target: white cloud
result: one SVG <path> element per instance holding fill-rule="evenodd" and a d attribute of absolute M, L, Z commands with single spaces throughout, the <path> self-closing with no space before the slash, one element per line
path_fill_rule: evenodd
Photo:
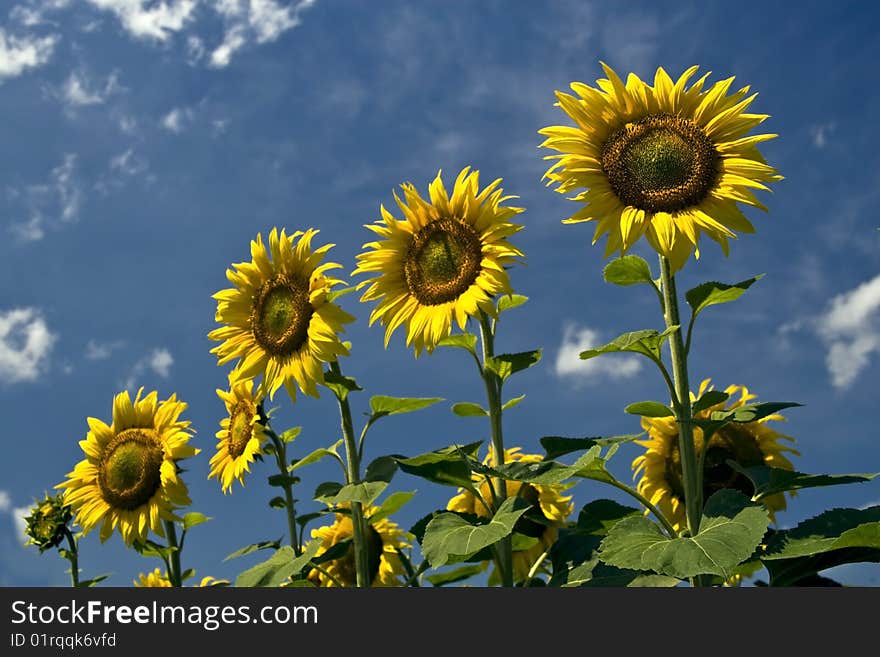
<path fill-rule="evenodd" d="M 124 383 L 123 388 L 132 391 L 136 390 L 141 385 L 139 381 L 148 370 L 163 378 L 169 378 L 171 368 L 174 362 L 174 358 L 168 349 L 164 348 L 156 348 L 135 363 Z"/>
<path fill-rule="evenodd" d="M 84 355 L 87 360 L 103 360 L 109 358 L 114 351 L 124 346 L 124 341 L 117 341 L 105 343 L 100 343 L 94 340 L 89 340 L 86 346 L 86 350 Z"/>
<path fill-rule="evenodd" d="M 66 154 L 63 163 L 51 171 L 51 177 L 59 200 L 61 213 L 60 217 L 62 221 L 67 222 L 76 221 L 82 202 L 83 194 L 75 180 L 76 154 Z"/>
<path fill-rule="evenodd" d="M 174 108 L 160 120 L 162 127 L 171 132 L 179 135 L 184 129 L 187 123 L 191 123 L 194 117 L 194 111 L 190 108 Z"/>
<path fill-rule="evenodd" d="M 3 78 L 16 77 L 29 68 L 35 68 L 47 63 L 52 56 L 58 37 L 52 35 L 41 37 L 32 36 L 18 37 L 8 33 L 0 26 L 0 82 Z"/>
<path fill-rule="evenodd" d="M 109 75 L 104 83 L 96 86 L 83 71 L 72 71 L 68 77 L 58 95 L 67 106 L 73 108 L 101 104 L 105 102 L 109 96 L 123 90 L 118 81 L 118 73 L 114 72 Z"/>
<path fill-rule="evenodd" d="M 0 489 L 0 512 L 4 512 L 8 511 L 11 507 L 11 497 L 8 492 Z"/>
<path fill-rule="evenodd" d="M 838 388 L 848 388 L 868 365 L 872 354 L 880 353 L 880 274 L 872 279 L 847 292 L 835 296 L 831 301 L 826 312 L 819 317 L 816 324 L 819 335 L 825 342 L 828 348 L 826 363 L 834 386 Z"/>
<path fill-rule="evenodd" d="M 86 0 L 99 9 L 109 11 L 114 14 L 128 33 L 137 38 L 164 42 L 175 33 L 181 31 L 191 19 L 198 4 L 198 0 L 162 0 L 158 2 L 151 0 Z"/>
<path fill-rule="evenodd" d="M 10 225 L 9 229 L 15 239 L 21 242 L 29 242 L 41 240 L 45 237 L 44 222 L 44 217 L 38 211 L 34 211 L 28 220 Z"/>
<path fill-rule="evenodd" d="M 18 308 L 6 311 L 0 311 L 0 380 L 11 383 L 34 381 L 44 372 L 47 367 L 52 348 L 57 338 L 48 328 L 39 311 L 34 308 Z"/>
<path fill-rule="evenodd" d="M 156 176 L 150 172 L 148 160 L 137 153 L 132 146 L 109 159 L 107 170 L 100 175 L 93 187 L 100 193 L 106 195 L 125 186 L 128 180 L 135 178 L 140 180 L 147 184 L 151 184 L 156 180 Z"/>
<path fill-rule="evenodd" d="M 228 66 L 231 60 L 232 55 L 243 47 L 247 41 L 244 27 L 240 25 L 234 25 L 226 30 L 223 41 L 219 46 L 212 51 L 210 58 L 210 66 L 217 68 L 222 68 Z"/>
<path fill-rule="evenodd" d="M 834 122 L 825 124 L 810 126 L 810 133 L 813 145 L 819 149 L 825 148 L 831 135 L 836 130 L 836 125 Z"/>
<path fill-rule="evenodd" d="M 27 0 L 26 3 L 19 3 L 10 12 L 10 18 L 18 22 L 27 27 L 31 27 L 50 22 L 45 16 L 50 11 L 60 10 L 65 8 L 70 4 L 71 0 Z"/>
<path fill-rule="evenodd" d="M 600 346 L 604 343 L 597 332 L 587 327 L 579 327 L 573 324 L 567 324 L 564 328 L 562 340 L 555 363 L 555 373 L 560 377 L 570 377 L 579 382 L 599 382 L 602 378 L 621 379 L 631 378 L 641 371 L 642 364 L 636 356 L 606 355 L 587 360 L 581 360 L 579 354 L 583 351 Z"/>
<path fill-rule="evenodd" d="M 146 160 L 135 153 L 134 148 L 130 148 L 120 154 L 110 159 L 109 166 L 109 170 L 128 176 L 135 176 L 144 173 L 148 168 L 148 164 Z"/>
<path fill-rule="evenodd" d="M 28 540 L 26 533 L 26 517 L 30 515 L 31 509 L 30 507 L 16 507 L 11 510 L 12 519 L 16 534 L 19 540 L 22 545 L 26 544 Z"/>

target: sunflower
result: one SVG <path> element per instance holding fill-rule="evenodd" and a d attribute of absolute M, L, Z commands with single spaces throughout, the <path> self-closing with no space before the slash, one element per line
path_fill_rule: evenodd
<path fill-rule="evenodd" d="M 746 135 L 769 116 L 745 112 L 757 94 L 750 95 L 748 85 L 729 95 L 733 76 L 705 88 L 708 73 L 686 88 L 698 67 L 690 67 L 674 82 L 664 70 L 658 67 L 652 87 L 630 72 L 625 84 L 611 68 L 601 63 L 608 77 L 597 81 L 598 89 L 579 82 L 570 84 L 577 97 L 557 91 L 558 104 L 577 126 L 549 126 L 538 131 L 548 138 L 540 145 L 563 153 L 544 158 L 557 160 L 544 175 L 562 194 L 584 187 L 573 199 L 586 205 L 563 223 L 597 221 L 593 243 L 607 233 L 605 257 L 617 251 L 625 254 L 643 235 L 657 252 L 669 258 L 674 271 L 680 269 L 696 247 L 701 232 L 720 244 L 725 254 L 729 253 L 727 239 L 736 237 L 735 231 L 751 233 L 755 230 L 738 207 L 737 202 L 767 210 L 756 198 L 752 189 L 769 190 L 765 184 L 783 179 L 761 156 L 756 145 L 778 135 L 770 134 Z"/>
<path fill-rule="evenodd" d="M 133 582 L 135 587 L 172 587 L 171 583 L 168 577 L 167 572 L 163 574 L 157 566 L 152 572 L 146 574 L 140 573 L 137 579 Z M 197 587 L 229 586 L 229 581 L 215 578 L 211 576 L 205 576 Z"/>
<path fill-rule="evenodd" d="M 261 400 L 253 394 L 253 380 L 240 380 L 230 377 L 230 388 L 228 392 L 220 389 L 215 390 L 217 394 L 225 404 L 228 416 L 220 421 L 221 429 L 216 435 L 218 441 L 215 454 L 210 461 L 211 469 L 207 479 L 217 477 L 220 481 L 224 494 L 230 491 L 234 478 L 244 485 L 244 474 L 250 470 L 250 465 L 261 452 L 261 445 L 266 438 L 265 430 L 261 415 Z"/>
<path fill-rule="evenodd" d="M 563 495 L 566 486 L 558 484 L 552 485 L 532 484 L 514 481 L 506 481 L 506 493 L 508 497 L 519 496 L 534 506 L 524 513 L 514 526 L 514 532 L 538 540 L 527 549 L 513 550 L 514 581 L 524 581 L 533 565 L 547 549 L 551 547 L 558 535 L 558 528 L 564 525 L 568 516 L 573 512 L 572 497 Z M 449 501 L 447 510 L 477 515 L 481 517 L 491 517 L 491 513 L 470 491 L 460 488 L 458 495 Z M 544 460 L 542 456 L 522 453 L 519 447 L 504 449 L 505 462 L 536 462 Z M 490 500 L 492 494 L 489 481 L 483 476 L 473 473 L 473 479 L 483 499 Z M 495 465 L 494 449 L 490 448 L 489 453 L 482 462 L 491 467 Z"/>
<path fill-rule="evenodd" d="M 72 513 L 70 507 L 64 504 L 63 494 L 53 495 L 45 494 L 43 500 L 34 504 L 28 516 L 24 518 L 25 524 L 25 533 L 28 538 L 26 544 L 37 546 L 41 553 L 51 548 L 59 546 L 69 533 L 68 526 L 72 518 Z"/>
<path fill-rule="evenodd" d="M 729 458 L 744 467 L 763 465 L 793 471 L 794 467 L 784 453 L 800 453 L 782 442 L 795 440 L 766 426 L 768 421 L 785 421 L 783 416 L 775 414 L 754 422 L 746 423 L 729 423 L 711 435 L 704 459 L 703 488 L 704 500 L 720 489 L 736 489 L 751 497 L 754 489 L 750 481 L 727 464 Z M 686 514 L 676 422 L 673 417 L 642 418 L 642 425 L 651 438 L 636 443 L 645 447 L 647 451 L 632 462 L 635 477 L 640 475 L 638 491 L 660 510 L 678 532 L 686 526 Z M 727 406 L 722 402 L 697 413 L 696 418 L 707 418 L 715 411 L 737 408 L 756 398 L 745 386 L 732 385 L 724 390 L 730 397 Z M 786 509 L 786 502 L 783 492 L 762 498 L 763 502 L 775 523 L 774 512 Z M 703 431 L 695 425 L 694 432 L 695 449 L 698 457 L 704 450 Z M 708 379 L 702 382 L 697 396 L 691 395 L 692 402 L 712 388 Z"/>
<path fill-rule="evenodd" d="M 177 461 L 194 456 L 199 450 L 187 444 L 190 437 L 190 422 L 177 419 L 187 406 L 173 395 L 162 402 L 157 402 L 157 392 L 153 391 L 143 398 L 140 388 L 133 402 L 126 390 L 114 397 L 111 426 L 91 416 L 87 421 L 90 429 L 85 440 L 79 443 L 86 456 L 57 488 L 64 488 L 64 504 L 70 506 L 85 535 L 100 524 L 100 541 L 105 542 L 117 527 L 126 544 L 145 541 L 149 529 L 164 537 L 163 520 L 179 520 L 174 511 L 190 504 L 187 488 L 178 475 Z"/>
<path fill-rule="evenodd" d="M 220 366 L 238 357 L 235 373 L 237 379 L 252 380 L 262 373 L 261 394 L 267 391 L 271 400 L 282 383 L 295 402 L 297 385 L 304 394 L 318 396 L 317 385 L 324 382 L 323 363 L 335 362 L 338 357 L 350 353 L 337 334 L 344 331 L 343 324 L 354 321 L 353 317 L 327 299 L 329 291 L 344 281 L 324 275 L 328 270 L 342 266 L 331 262 L 320 264 L 333 243 L 312 250 L 311 242 L 318 230 L 297 231 L 290 236 L 274 228 L 270 231 L 268 249 L 259 233 L 251 245 L 251 262 L 234 264 L 226 276 L 234 286 L 212 295 L 217 301 L 216 322 L 226 325 L 209 332 L 208 338 L 223 342 L 210 351 L 218 356 Z"/>
<path fill-rule="evenodd" d="M 399 221 L 381 205 L 382 220 L 365 226 L 383 239 L 365 244 L 366 251 L 357 256 L 358 265 L 352 274 L 373 273 L 378 275 L 358 284 L 358 289 L 368 286 L 360 301 L 380 301 L 370 315 L 370 326 L 379 319 L 385 328 L 385 347 L 396 328 L 406 326 L 406 344 L 413 347 L 417 357 L 424 348 L 430 353 L 440 340 L 450 335 L 454 320 L 463 331 L 469 317 L 476 317 L 480 313 L 495 315 L 493 296 L 513 292 L 505 267 L 524 254 L 506 240 L 523 227 L 508 221 L 523 208 L 503 206 L 502 202 L 515 197 L 503 196 L 499 178 L 480 191 L 479 172 L 466 167 L 458 174 L 450 198 L 439 173 L 428 187 L 430 202 L 423 199 L 411 183 L 402 184 L 403 200 L 394 192 L 394 197 L 404 217 Z"/>
<path fill-rule="evenodd" d="M 392 521 L 386 518 L 371 520 L 370 516 L 378 510 L 375 506 L 364 507 L 364 514 L 366 522 L 366 542 L 368 553 L 371 586 L 400 586 L 404 583 L 401 578 L 405 571 L 397 551 L 409 546 L 405 533 Z M 344 586 L 354 587 L 357 583 L 353 541 L 343 556 L 325 563 L 322 566 L 332 578 L 316 569 L 309 572 L 309 580 L 318 586 L 329 587 L 338 586 L 332 577 Z M 311 537 L 323 540 L 316 556 L 320 556 L 336 544 L 353 538 L 353 528 L 350 513 L 336 513 L 334 524 L 311 530 Z"/>

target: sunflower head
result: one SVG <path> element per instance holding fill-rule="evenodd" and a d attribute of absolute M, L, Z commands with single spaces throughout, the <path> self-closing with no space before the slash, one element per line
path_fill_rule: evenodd
<path fill-rule="evenodd" d="M 100 536 L 102 543 L 118 528 L 126 544 L 145 541 L 149 529 L 164 537 L 163 520 L 179 520 L 175 513 L 176 509 L 190 504 L 187 488 L 179 476 L 177 461 L 196 455 L 200 451 L 187 444 L 191 434 L 190 421 L 180 421 L 179 416 L 188 406 L 173 396 L 159 403 L 156 390 L 143 397 L 141 387 L 133 402 L 127 391 L 117 394 L 114 399 L 111 425 L 92 417 L 88 418 L 89 431 L 85 439 L 79 443 L 86 456 L 57 488 L 64 489 L 63 503 L 70 506 L 85 535 L 100 524 Z"/>
<path fill-rule="evenodd" d="M 703 493 L 704 500 L 720 489 L 736 489 L 751 497 L 754 491 L 750 480 L 729 466 L 727 461 L 732 460 L 744 467 L 763 465 L 789 470 L 795 470 L 785 453 L 800 454 L 784 442 L 794 440 L 766 426 L 768 422 L 785 420 L 783 416 L 775 414 L 754 422 L 746 423 L 730 423 L 714 433 L 706 446 L 701 428 L 694 426 L 694 438 L 697 456 L 702 455 L 704 462 Z M 647 450 L 633 461 L 634 474 L 640 477 L 637 490 L 655 504 L 678 532 L 687 525 L 677 427 L 674 418 L 642 418 L 642 426 L 648 433 L 649 439 L 635 442 Z M 732 385 L 724 390 L 730 396 L 728 400 L 698 412 L 696 418 L 707 418 L 714 412 L 739 407 L 756 398 L 744 386 Z M 761 499 L 773 518 L 774 512 L 786 509 L 785 494 L 779 493 Z M 693 402 L 711 388 L 709 379 L 702 381 L 698 395 L 690 395 Z"/>
<path fill-rule="evenodd" d="M 266 437 L 264 419 L 262 412 L 262 399 L 254 394 L 253 380 L 238 380 L 230 376 L 228 391 L 217 389 L 217 394 L 225 404 L 227 416 L 220 421 L 221 428 L 216 435 L 218 441 L 215 452 L 210 461 L 211 468 L 208 478 L 216 478 L 220 481 L 224 494 L 230 491 L 234 480 L 243 485 L 245 473 L 250 471 L 250 465 L 261 452 L 261 446 Z"/>
<path fill-rule="evenodd" d="M 134 587 L 172 587 L 171 583 L 166 573 L 162 573 L 157 566 L 154 570 L 148 573 L 139 573 L 138 578 L 133 581 Z"/>
<path fill-rule="evenodd" d="M 371 586 L 402 586 L 405 569 L 396 550 L 409 547 L 408 536 L 397 524 L 387 518 L 372 520 L 371 517 L 378 509 L 372 506 L 363 508 L 366 521 L 366 540 Z M 317 570 L 312 570 L 309 575 L 309 580 L 316 585 L 324 587 L 334 587 L 340 584 L 346 587 L 353 587 L 357 584 L 353 537 L 353 528 L 350 512 L 335 513 L 334 524 L 311 530 L 311 536 L 322 540 L 316 556 L 320 556 L 334 546 L 344 541 L 349 541 L 349 547 L 343 556 L 325 563 L 323 567 L 331 577 Z"/>
<path fill-rule="evenodd" d="M 323 364 L 335 361 L 349 352 L 338 336 L 354 318 L 328 300 L 328 292 L 344 282 L 325 273 L 342 265 L 322 261 L 332 243 L 312 250 L 311 242 L 318 231 L 311 229 L 290 235 L 273 228 L 265 245 L 260 234 L 251 243 L 251 262 L 234 264 L 226 273 L 234 287 L 217 292 L 213 298 L 217 300 L 216 322 L 225 325 L 210 332 L 207 337 L 221 343 L 210 351 L 217 355 L 220 366 L 236 358 L 235 377 L 241 380 L 253 380 L 262 374 L 260 394 L 268 394 L 270 400 L 283 384 L 293 401 L 297 390 L 318 397 L 317 385 L 323 383 Z"/>
<path fill-rule="evenodd" d="M 597 222 L 592 243 L 607 234 L 605 257 L 615 252 L 626 253 L 643 235 L 655 251 L 669 258 L 674 271 L 680 269 L 693 251 L 699 258 L 698 239 L 702 233 L 718 243 L 727 255 L 729 238 L 736 238 L 736 232 L 755 232 L 736 203 L 767 209 L 754 196 L 753 189 L 768 190 L 767 184 L 782 179 L 758 151 L 757 144 L 777 136 L 772 134 L 747 135 L 769 116 L 746 112 L 756 95 L 746 86 L 729 94 L 734 77 L 707 85 L 708 73 L 687 86 L 699 67 L 690 67 L 674 82 L 662 67 L 657 69 L 652 86 L 630 73 L 625 83 L 610 67 L 602 63 L 607 77 L 597 80 L 597 88 L 578 82 L 570 84 L 575 96 L 557 91 L 558 105 L 576 125 L 546 127 L 538 132 L 547 138 L 541 145 L 562 153 L 545 157 L 555 161 L 544 176 L 561 193 L 577 192 L 573 199 L 585 205 L 564 223 Z"/>
<path fill-rule="evenodd" d="M 28 538 L 27 545 L 36 545 L 41 553 L 49 549 L 59 546 L 66 536 L 72 516 L 71 508 L 63 502 L 63 494 L 53 495 L 46 494 L 42 500 L 34 504 L 25 520 L 25 533 Z"/>
<path fill-rule="evenodd" d="M 403 326 L 406 332 L 406 343 L 418 355 L 424 350 L 433 351 L 439 341 L 450 335 L 454 321 L 463 331 L 468 318 L 484 313 L 495 315 L 493 296 L 513 293 L 506 268 L 524 254 L 506 240 L 523 227 L 508 221 L 524 209 L 502 205 L 511 196 L 503 196 L 499 178 L 480 191 L 479 172 L 466 167 L 459 174 L 449 195 L 439 173 L 428 189 L 430 199 L 424 200 L 412 184 L 402 184 L 403 200 L 395 192 L 394 197 L 404 219 L 399 220 L 381 206 L 382 219 L 365 227 L 378 235 L 381 240 L 365 244 L 353 274 L 373 274 L 372 278 L 362 281 L 357 287 L 366 289 L 360 301 L 379 301 L 370 316 L 370 325 L 379 320 L 385 328 L 385 347 L 396 328 Z"/>
<path fill-rule="evenodd" d="M 573 509 L 572 497 L 563 495 L 567 486 L 558 484 L 544 485 L 506 481 L 506 493 L 508 497 L 519 496 L 532 506 L 517 520 L 513 532 L 536 540 L 529 548 L 513 551 L 514 577 L 516 581 L 524 581 L 535 561 L 556 541 L 559 527 L 564 526 Z M 459 492 L 447 505 L 447 510 L 478 515 L 482 517 L 491 517 L 492 513 L 468 490 L 459 488 Z M 543 457 L 532 454 L 523 454 L 518 446 L 504 450 L 506 462 L 542 462 Z M 492 500 L 491 484 L 484 476 L 473 473 L 473 479 L 483 500 Z M 492 447 L 482 462 L 490 467 L 498 464 Z"/>

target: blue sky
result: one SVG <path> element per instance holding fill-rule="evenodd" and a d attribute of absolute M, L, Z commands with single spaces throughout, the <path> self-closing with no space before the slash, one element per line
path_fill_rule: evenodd
<path fill-rule="evenodd" d="M 382 204 L 393 204 L 392 189 L 409 180 L 423 191 L 440 168 L 448 182 L 467 164 L 519 197 L 525 229 L 513 239 L 527 254 L 527 264 L 512 272 L 513 286 L 531 302 L 505 316 L 499 328 L 499 351 L 544 348 L 543 361 L 508 384 L 508 395 L 527 394 L 525 402 L 506 414 L 506 443 L 538 453 L 540 435 L 610 435 L 638 432 L 638 420 L 621 409 L 630 402 L 666 396 L 661 379 L 645 365 L 624 359 L 580 363 L 575 354 L 629 330 L 662 326 L 651 291 L 603 284 L 601 246 L 591 247 L 592 226 L 562 226 L 574 205 L 540 182 L 545 169 L 538 128 L 569 122 L 554 104 L 554 90 L 602 77 L 599 61 L 649 79 L 660 64 L 675 77 L 691 64 L 759 91 L 753 110 L 772 115 L 764 127 L 781 136 L 761 149 L 786 178 L 762 197 L 770 212 L 744 210 L 759 231 L 733 242 L 729 259 L 711 242 L 678 276 L 681 291 L 705 280 L 732 282 L 767 273 L 738 303 L 709 309 L 701 318 L 691 360 L 692 382 L 743 383 L 765 400 L 802 402 L 781 430 L 797 439 L 799 471 L 836 473 L 880 471 L 875 389 L 880 371 L 880 186 L 877 10 L 868 3 L 767 3 L 453 2 L 227 0 L 30 0 L 4 4 L 0 26 L 0 247 L 0 406 L 5 457 L 0 460 L 0 585 L 64 585 L 66 562 L 21 546 L 15 517 L 81 461 L 87 415 L 109 421 L 114 393 L 141 385 L 186 400 L 201 454 L 189 461 L 185 476 L 196 509 L 214 518 L 189 536 L 183 562 L 203 575 L 231 578 L 257 559 L 221 560 L 244 544 L 284 535 L 284 517 L 268 507 L 267 461 L 228 496 L 206 477 L 223 406 L 213 390 L 227 382 L 205 335 L 215 326 L 213 293 L 226 286 L 225 268 L 249 257 L 248 241 L 274 227 L 320 229 L 319 241 L 336 243 L 330 255 L 350 272 Z M 397 333 L 385 351 L 379 327 L 367 328 L 369 309 L 349 294 L 340 303 L 358 319 L 346 332 L 354 347 L 342 367 L 367 389 L 351 399 L 359 419 L 370 394 L 443 397 L 446 401 L 416 414 L 383 419 L 367 444 L 367 459 L 389 453 L 416 454 L 450 444 L 488 438 L 487 422 L 450 413 L 454 401 L 483 401 L 482 383 L 463 353 L 441 351 L 415 361 Z M 339 431 L 334 399 L 327 394 L 281 406 L 277 428 L 302 425 L 294 456 L 334 443 Z M 94 533 L 81 541 L 83 576 L 113 573 L 107 583 L 122 586 L 161 562 L 126 551 L 118 535 L 101 546 Z M 880 483 L 803 491 L 777 519 L 786 527 L 832 506 L 863 506 L 880 501 Z M 405 529 L 454 493 L 399 473 L 389 489 L 420 492 L 395 518 Z M 316 510 L 310 491 L 337 473 L 320 465 L 304 471 L 299 511 Z M 880 585 L 877 566 L 857 566 L 837 573 L 845 582 Z M 586 481 L 573 489 L 578 508 L 596 497 L 624 498 Z M 638 447 L 627 445 L 610 467 L 624 481 Z M 635 251 L 656 262 L 641 244 Z"/>

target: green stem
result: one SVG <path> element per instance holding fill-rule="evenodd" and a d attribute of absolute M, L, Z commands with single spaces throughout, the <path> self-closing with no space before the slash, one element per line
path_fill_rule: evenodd
<path fill-rule="evenodd" d="M 360 483 L 360 467 L 359 446 L 355 437 L 350 406 L 346 397 L 337 396 L 341 419 L 341 424 L 346 452 L 346 483 L 350 485 Z M 370 587 L 369 568 L 369 557 L 365 540 L 366 532 L 362 504 L 354 500 L 351 505 L 357 588 Z M 331 371 L 341 377 L 342 373 L 338 361 L 334 361 L 329 364 Z"/>
<path fill-rule="evenodd" d="M 165 520 L 164 524 L 168 540 L 168 547 L 171 548 L 170 567 L 168 576 L 170 582 L 173 587 L 182 587 L 181 563 L 179 546 L 177 540 L 176 527 L 174 521 Z"/>
<path fill-rule="evenodd" d="M 291 544 L 296 556 L 300 556 L 301 552 L 296 530 L 296 515 L 292 490 L 292 484 L 288 481 L 284 481 L 282 486 L 285 496 L 285 506 L 290 537 Z M 270 428 L 266 426 L 266 431 L 275 446 L 275 451 L 276 461 L 280 474 L 284 477 L 288 477 L 286 446 L 277 434 Z"/>
<path fill-rule="evenodd" d="M 603 481 L 627 493 L 636 499 L 660 521 L 670 538 L 676 538 L 678 534 L 665 516 L 646 498 L 636 490 L 617 480 L 613 479 Z"/>
<path fill-rule="evenodd" d="M 505 457 L 502 428 L 501 382 L 497 375 L 486 366 L 490 359 L 494 357 L 494 327 L 485 313 L 480 313 L 480 320 L 482 347 L 482 376 L 485 385 L 489 410 L 492 444 L 496 466 L 504 465 Z M 514 586 L 513 575 L 512 540 L 509 535 L 499 542 L 497 552 L 499 573 L 504 587 Z M 501 477 L 494 479 L 495 510 L 506 500 L 506 483 Z"/>
<path fill-rule="evenodd" d="M 77 543 L 69 529 L 65 526 L 64 531 L 69 546 L 68 555 L 68 559 L 71 565 L 70 570 L 72 585 L 76 589 L 79 585 L 78 551 Z"/>
<path fill-rule="evenodd" d="M 697 467 L 696 452 L 693 431 L 693 420 L 691 408 L 686 354 L 683 342 L 675 280 L 668 257 L 660 255 L 660 265 L 664 306 L 664 316 L 667 328 L 676 326 L 680 327 L 669 335 L 669 344 L 676 396 L 679 402 L 675 409 L 679 438 L 679 446 L 688 530 L 692 536 L 696 535 L 700 525 L 702 509 L 702 482 Z"/>

